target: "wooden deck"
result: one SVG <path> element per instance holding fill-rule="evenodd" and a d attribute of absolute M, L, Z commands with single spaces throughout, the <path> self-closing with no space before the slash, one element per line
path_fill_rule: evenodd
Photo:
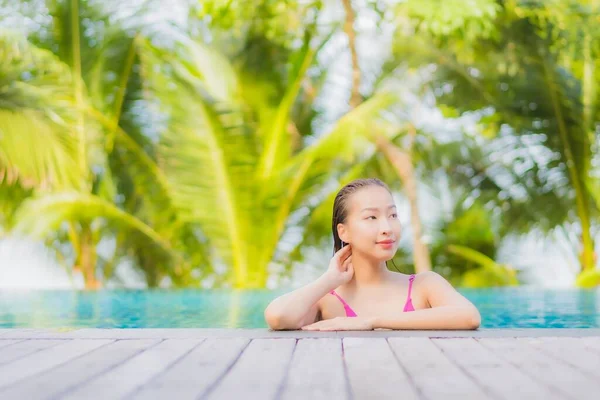
<path fill-rule="evenodd" d="M 82 329 L 65 331 L 25 329 L 0 329 L 0 399 L 236 399 L 462 399 L 598 399 L 600 391 L 600 329 L 565 329 L 481 330 L 472 332 L 400 331 L 350 332 L 272 332 L 264 330 L 174 329 Z"/>

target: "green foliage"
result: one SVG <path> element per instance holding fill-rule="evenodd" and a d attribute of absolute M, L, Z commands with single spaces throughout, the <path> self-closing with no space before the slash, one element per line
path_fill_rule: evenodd
<path fill-rule="evenodd" d="M 129 6 L 117 1 L 48 0 L 39 2 L 0 3 L 12 18 L 0 22 L 0 222 L 2 229 L 41 235 L 57 249 L 69 247 L 62 256 L 80 262 L 81 242 L 94 248 L 101 240 L 115 240 L 115 252 L 98 258 L 96 275 L 111 280 L 120 261 L 130 259 L 155 287 L 167 276 L 177 286 L 199 285 L 205 278 L 239 287 L 264 287 L 273 261 L 300 260 L 308 247 L 330 246 L 332 201 L 338 186 L 360 176 L 379 176 L 396 191 L 403 191 L 395 171 L 370 142 L 373 132 L 384 132 L 398 146 L 403 146 L 405 124 L 415 122 L 396 95 L 376 89 L 358 109 L 331 118 L 333 104 L 345 100 L 335 90 L 346 89 L 351 76 L 332 63 L 340 57 L 337 34 L 344 18 L 330 20 L 323 1 L 262 0 L 249 2 L 206 0 L 191 6 L 185 24 L 149 23 L 152 0 Z M 378 33 L 394 29 L 393 53 L 372 79 L 377 89 L 390 81 L 408 80 L 406 71 L 420 71 L 425 82 L 412 93 L 434 95 L 439 110 L 449 120 L 470 116 L 476 132 L 449 137 L 419 128 L 413 154 L 418 181 L 434 191 L 443 176 L 455 206 L 430 233 L 434 268 L 455 283 L 473 287 L 518 284 L 514 269 L 493 262 L 503 236 L 538 229 L 546 232 L 566 223 L 577 223 L 584 233 L 585 265 L 590 267 L 591 229 L 598 217 L 600 193 L 594 156 L 599 122 L 600 36 L 598 4 L 590 1 L 485 0 L 459 1 L 408 0 L 395 4 L 367 1 L 366 6 L 374 10 Z M 596 270 L 590 268 L 579 276 L 580 287 L 598 284 Z M 400 251 L 395 260 L 401 271 L 411 271 L 410 251 Z M 285 241 L 291 231 L 303 235 L 291 245 Z"/>
<path fill-rule="evenodd" d="M 20 184 L 29 187 L 36 186 L 45 187 L 68 188 L 77 186 L 82 174 L 78 168 L 74 150 L 79 142 L 73 131 L 74 124 L 70 111 L 73 106 L 73 99 L 71 90 L 73 81 L 68 68 L 50 52 L 32 46 L 23 39 L 6 34 L 0 36 L 0 124 L 0 182 L 4 180 L 10 184 L 20 178 Z"/>
<path fill-rule="evenodd" d="M 502 8 L 493 0 L 471 0 L 467 2 L 459 0 L 447 0 L 442 2 L 434 0 L 411 0 L 398 4 L 398 14 L 411 18 L 415 23 L 415 27 L 418 32 L 428 33 L 434 36 L 444 36 L 459 35 L 465 42 L 471 42 L 483 38 L 489 38 L 497 34 L 497 28 L 495 21 Z"/>
<path fill-rule="evenodd" d="M 583 288 L 594 288 L 600 286 L 600 270 L 596 269 L 589 269 L 581 272 L 578 276 L 576 280 L 576 286 Z"/>
<path fill-rule="evenodd" d="M 448 245 L 448 252 L 458 256 L 465 260 L 479 265 L 479 267 L 465 272 L 462 276 L 461 286 L 466 287 L 512 286 L 520 284 L 516 276 L 516 271 L 509 266 L 496 263 L 494 260 L 476 250 L 464 246 L 452 245 Z"/>
<path fill-rule="evenodd" d="M 520 191 L 504 191 L 500 210 L 513 221 L 522 220 L 511 226 L 528 229 L 539 223 L 546 229 L 551 229 L 561 224 L 577 222 L 581 227 L 586 257 L 582 266 L 590 267 L 593 245 L 589 229 L 598 210 L 592 207 L 591 193 L 588 189 L 592 162 L 592 149 L 596 140 L 594 131 L 600 120 L 598 112 L 598 65 L 594 60 L 600 38 L 598 30 L 592 22 L 596 18 L 598 9 L 585 2 L 504 1 L 492 20 L 499 35 L 483 35 L 477 40 L 465 40 L 468 28 L 440 29 L 433 31 L 427 27 L 442 24 L 433 15 L 426 28 L 417 21 L 412 24 L 418 34 L 409 42 L 406 36 L 399 33 L 395 47 L 396 56 L 414 66 L 435 63 L 436 68 L 430 81 L 438 102 L 461 113 L 477 111 L 488 117 L 480 119 L 481 128 L 491 137 L 499 137 L 498 132 L 507 137 L 542 138 L 542 145 L 553 153 L 545 167 L 537 162 L 530 162 L 518 172 L 526 195 L 519 199 L 516 195 Z M 568 190 L 558 189 L 553 193 L 548 182 L 569 181 Z M 408 3 L 399 6 L 404 13 L 419 13 Z M 539 219 L 529 217 L 543 208 L 547 216 Z M 494 182 L 480 180 L 481 184 Z"/>
<path fill-rule="evenodd" d="M 219 53 L 199 43 L 188 41 L 175 53 L 146 44 L 142 54 L 144 76 L 151 102 L 157 105 L 156 112 L 164 116 L 166 129 L 160 134 L 159 151 L 162 167 L 172 188 L 175 205 L 184 220 L 200 225 L 223 262 L 232 266 L 230 280 L 236 286 L 262 287 L 266 283 L 268 265 L 274 254 L 290 214 L 304 203 L 326 180 L 332 169 L 352 162 L 357 140 L 364 132 L 361 128 L 393 101 L 393 97 L 385 94 L 375 97 L 339 120 L 332 130 L 307 147 L 294 152 L 288 130 L 292 108 L 300 89 L 300 83 L 315 53 L 306 43 L 291 60 L 286 91 L 274 99 L 259 91 L 272 89 L 261 78 L 243 69 L 239 72 Z M 252 103 L 245 94 L 248 86 L 252 89 L 252 99 L 264 99 Z M 209 79 L 218 71 L 218 79 Z"/>
<path fill-rule="evenodd" d="M 239 40 L 249 33 L 258 32 L 270 42 L 281 44 L 286 44 L 297 37 L 301 37 L 306 26 L 315 18 L 321 6 L 322 0 L 297 1 L 293 0 L 258 0 L 246 2 L 238 2 L 230 0 L 208 0 L 201 1 L 196 9 L 196 17 L 203 21 L 212 29 L 216 31 L 221 30 L 225 31 L 230 35 Z"/>

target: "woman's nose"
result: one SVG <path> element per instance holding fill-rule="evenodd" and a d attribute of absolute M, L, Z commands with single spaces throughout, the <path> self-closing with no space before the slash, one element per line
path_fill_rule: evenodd
<path fill-rule="evenodd" d="M 391 231 L 391 227 L 390 223 L 386 220 L 380 225 L 380 229 L 382 233 L 384 233 L 389 234 Z"/>

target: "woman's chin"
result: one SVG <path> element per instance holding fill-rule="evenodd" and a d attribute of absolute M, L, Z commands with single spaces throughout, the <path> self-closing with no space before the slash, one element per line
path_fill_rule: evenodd
<path fill-rule="evenodd" d="M 365 252 L 361 252 L 363 256 L 377 262 L 386 262 L 392 259 L 395 255 L 397 251 L 397 248 L 388 249 L 376 248 Z M 358 253 L 358 250 L 354 250 L 354 251 Z"/>
<path fill-rule="evenodd" d="M 373 254 L 373 257 L 378 260 L 376 261 L 382 262 L 386 262 L 390 260 L 395 256 L 397 249 L 392 249 L 388 250 L 380 250 L 375 253 L 377 254 Z"/>

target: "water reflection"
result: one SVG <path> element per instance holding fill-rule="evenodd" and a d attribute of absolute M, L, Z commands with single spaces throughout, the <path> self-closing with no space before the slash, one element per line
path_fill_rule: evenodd
<path fill-rule="evenodd" d="M 136 290 L 121 291 L 84 292 L 72 291 L 46 291 L 0 292 L 0 328 L 12 327 L 29 328 L 92 327 L 109 328 L 266 328 L 263 313 L 265 306 L 284 291 L 202 290 L 156 290 L 152 291 Z M 463 294 L 477 305 L 482 315 L 482 328 L 600 328 L 600 290 L 543 290 L 525 287 L 515 288 L 475 290 L 461 290 Z"/>
<path fill-rule="evenodd" d="M 235 290 L 230 293 L 228 319 L 227 328 L 238 328 L 240 321 L 240 310 L 241 306 L 240 302 L 240 298 L 242 295 L 240 290 Z"/>

